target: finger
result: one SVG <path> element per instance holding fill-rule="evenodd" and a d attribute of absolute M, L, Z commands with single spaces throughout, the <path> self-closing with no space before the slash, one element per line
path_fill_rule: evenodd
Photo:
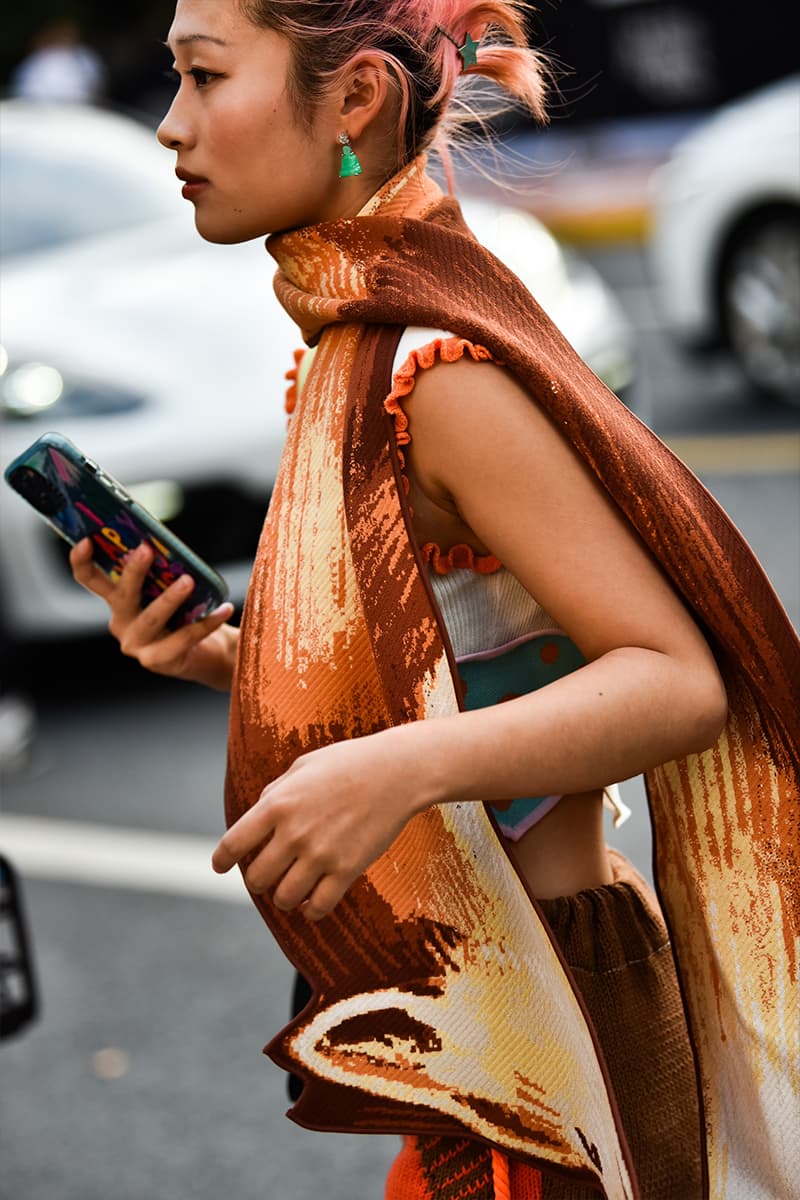
<path fill-rule="evenodd" d="M 69 555 L 70 562 L 73 567 L 91 561 L 93 552 L 91 539 L 87 536 L 79 540 L 71 549 Z"/>
<path fill-rule="evenodd" d="M 191 630 L 197 630 L 197 640 L 202 640 L 203 637 L 229 620 L 236 608 L 232 601 L 225 601 L 204 618 L 186 627 Z"/>
<path fill-rule="evenodd" d="M 143 541 L 125 556 L 118 570 L 118 577 L 115 583 L 115 611 L 126 620 L 133 619 L 142 608 L 142 590 L 154 557 L 153 548 L 145 541 Z"/>
<path fill-rule="evenodd" d="M 87 537 L 80 540 L 70 551 L 69 558 L 71 569 L 76 582 L 86 589 L 106 600 L 113 593 L 115 586 L 98 566 L 93 562 L 93 545 L 91 539 Z"/>
<path fill-rule="evenodd" d="M 141 608 L 141 589 L 153 556 L 152 548 L 144 542 L 126 555 L 119 569 L 118 578 L 113 579 L 94 562 L 94 546 L 91 539 L 87 537 L 76 543 L 69 555 L 74 578 L 80 585 L 102 598 L 122 616 L 128 619 Z"/>
<path fill-rule="evenodd" d="M 245 884 L 252 893 L 260 895 L 270 891 L 288 872 L 292 871 L 295 861 L 295 853 L 278 838 L 270 835 L 267 842 L 246 869 L 244 874 Z"/>
<path fill-rule="evenodd" d="M 341 900 L 357 876 L 345 879 L 340 876 L 326 875 L 317 884 L 302 907 L 302 913 L 308 920 L 317 921 L 329 914 Z"/>
<path fill-rule="evenodd" d="M 143 581 L 130 585 L 124 574 L 117 587 L 118 594 L 113 605 L 114 614 L 110 626 L 111 632 L 118 636 L 123 650 L 127 654 L 134 654 L 164 634 L 168 622 L 190 595 L 196 584 L 191 576 L 185 575 L 178 578 L 155 599 L 143 607 L 141 593 Z"/>
<path fill-rule="evenodd" d="M 272 836 L 274 829 L 273 819 L 265 810 L 265 806 L 258 802 L 233 824 L 223 836 L 212 854 L 212 867 L 216 873 L 225 873 Z M 287 856 L 282 866 L 282 871 L 288 867 L 292 856 Z"/>
<path fill-rule="evenodd" d="M 169 674 L 180 671 L 197 646 L 224 624 L 233 613 L 234 606 L 227 601 L 207 617 L 172 631 L 165 629 L 151 634 L 149 640 L 137 644 L 130 632 L 124 637 L 124 648 L 129 654 L 134 653 L 143 667 L 156 673 Z M 140 631 L 138 636 L 142 638 L 148 635 Z"/>
<path fill-rule="evenodd" d="M 283 911 L 289 911 L 296 908 L 309 898 L 319 884 L 321 877 L 321 871 L 307 860 L 295 860 L 282 875 L 273 895 L 273 900 L 277 908 Z M 246 881 L 250 890 L 254 890 L 249 882 L 252 868 L 247 871 Z M 258 886 L 258 892 L 266 891 L 269 887 Z M 261 879 L 260 864 L 258 878 Z"/>
<path fill-rule="evenodd" d="M 230 602 L 225 602 L 205 617 L 181 626 L 175 630 L 167 632 L 159 647 L 166 653 L 177 659 L 185 656 L 196 646 L 227 622 L 234 612 L 234 605 Z M 149 610 L 153 605 L 148 605 L 147 609 L 142 610 L 142 625 L 159 626 L 163 623 L 158 619 L 154 620 Z"/>

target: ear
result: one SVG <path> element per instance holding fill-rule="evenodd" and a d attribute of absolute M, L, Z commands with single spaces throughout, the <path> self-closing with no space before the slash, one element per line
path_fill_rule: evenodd
<path fill-rule="evenodd" d="M 391 86 L 385 61 L 377 55 L 364 54 L 353 58 L 345 67 L 341 90 L 341 101 L 339 114 L 350 135 L 354 140 L 360 137 L 384 110 Z"/>

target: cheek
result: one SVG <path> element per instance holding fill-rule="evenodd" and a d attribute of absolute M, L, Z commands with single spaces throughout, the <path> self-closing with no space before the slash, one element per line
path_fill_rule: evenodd
<path fill-rule="evenodd" d="M 260 119 L 251 113 L 242 114 L 236 113 L 226 124 L 225 130 L 218 130 L 217 145 L 219 160 L 225 162 L 243 184 L 252 186 L 269 182 L 278 187 L 284 178 L 291 179 L 295 168 L 303 154 L 303 148 L 286 135 L 285 127 L 279 117 L 264 113 Z"/>

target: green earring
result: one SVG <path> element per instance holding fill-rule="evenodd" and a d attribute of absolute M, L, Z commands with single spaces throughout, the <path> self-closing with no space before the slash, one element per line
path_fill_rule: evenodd
<path fill-rule="evenodd" d="M 337 140 L 342 149 L 342 156 L 339 174 L 339 178 L 346 178 L 360 175 L 362 172 L 362 167 L 356 154 L 350 145 L 349 135 L 345 132 L 338 134 Z"/>

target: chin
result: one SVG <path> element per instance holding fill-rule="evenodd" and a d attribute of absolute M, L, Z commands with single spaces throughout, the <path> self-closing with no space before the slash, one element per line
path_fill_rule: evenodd
<path fill-rule="evenodd" d="M 204 220 L 200 214 L 196 212 L 195 217 L 195 227 L 202 238 L 209 243 L 224 245 L 230 245 L 239 244 L 266 237 L 268 231 L 255 230 L 242 227 L 227 226 Z"/>

